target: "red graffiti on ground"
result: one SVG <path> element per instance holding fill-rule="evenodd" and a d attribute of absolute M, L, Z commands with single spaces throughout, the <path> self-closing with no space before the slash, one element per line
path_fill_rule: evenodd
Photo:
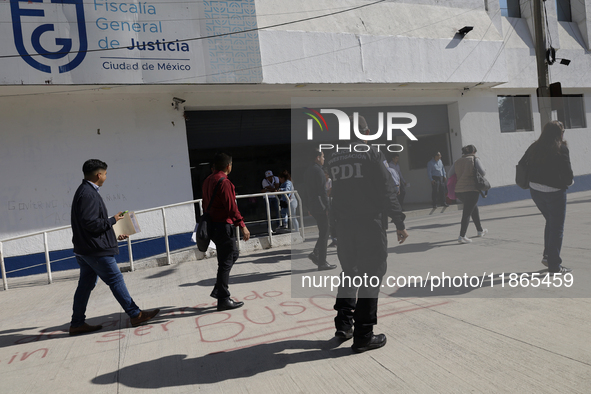
<path fill-rule="evenodd" d="M 253 290 L 247 296 L 234 299 L 248 301 L 243 308 L 232 311 L 205 313 L 202 310 L 217 306 L 217 302 L 199 304 L 192 307 L 179 307 L 161 314 L 159 318 L 169 316 L 173 317 L 187 315 L 193 313 L 203 313 L 193 319 L 201 342 L 210 343 L 226 342 L 233 347 L 217 351 L 224 352 L 311 335 L 323 331 L 334 330 L 334 321 L 335 312 L 332 306 L 334 296 L 326 295 L 316 296 L 301 300 L 290 300 L 278 302 L 275 298 L 284 295 L 279 291 L 270 291 L 262 293 Z M 128 336 L 144 336 L 156 332 L 168 332 L 177 325 L 173 319 L 162 323 L 141 326 L 127 331 L 131 326 L 129 318 L 120 320 L 111 320 L 101 323 L 104 329 L 110 327 L 118 330 L 108 332 L 99 336 L 95 343 L 105 343 L 118 341 Z M 411 298 L 399 299 L 385 298 L 380 300 L 378 312 L 378 320 L 398 314 L 412 312 L 444 305 L 451 301 L 439 301 L 435 302 L 419 298 Z M 58 335 L 65 335 L 65 331 L 53 331 L 49 332 L 44 329 L 37 334 L 19 339 L 13 344 L 25 344 L 54 338 Z M 33 354 L 42 351 L 41 359 L 48 355 L 48 348 L 43 348 L 21 354 L 20 361 L 24 361 Z M 261 330 L 265 326 L 273 327 L 273 325 L 290 327 L 267 331 Z M 18 360 L 17 353 L 10 360 L 8 364 Z M 265 305 L 261 305 L 258 300 L 262 300 Z M 238 343 L 245 343 L 237 347 Z M 323 316 L 317 317 L 321 312 Z"/>
<path fill-rule="evenodd" d="M 40 358 L 44 358 L 48 355 L 49 349 L 45 348 L 41 348 L 30 352 L 24 352 L 20 355 L 20 359 L 19 356 L 19 352 L 16 352 L 9 360 L 6 364 L 11 364 L 14 362 L 19 362 L 27 360 L 30 356 L 36 353 L 41 352 L 43 352 L 38 354 Z M 0 359 L 0 363 L 4 362 L 2 361 L 4 360 Z"/>

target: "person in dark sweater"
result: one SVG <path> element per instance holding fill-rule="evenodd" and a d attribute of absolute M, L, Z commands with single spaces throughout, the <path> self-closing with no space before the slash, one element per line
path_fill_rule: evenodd
<path fill-rule="evenodd" d="M 327 257 L 327 245 L 329 234 L 329 221 L 328 217 L 329 209 L 329 202 L 326 189 L 325 190 L 326 179 L 323 167 L 325 158 L 323 152 L 316 149 L 312 153 L 313 162 L 306 171 L 304 176 L 305 186 L 305 199 L 304 203 L 307 205 L 307 209 L 316 221 L 319 233 L 313 252 L 307 256 L 317 266 L 319 271 L 335 269 L 337 266 L 326 261 Z"/>
<path fill-rule="evenodd" d="M 86 161 L 83 166 L 84 179 L 74 195 L 71 212 L 71 222 L 73 235 L 74 253 L 80 268 L 80 275 L 77 288 L 74 296 L 73 313 L 69 331 L 69 335 L 77 335 L 100 330 L 102 325 L 88 325 L 85 321 L 85 312 L 90 295 L 96 284 L 98 276 L 109 286 L 113 294 L 129 317 L 132 326 L 136 327 L 154 317 L 159 313 L 159 309 L 144 311 L 140 310 L 131 297 L 128 291 L 120 270 L 114 257 L 118 252 L 118 245 L 113 226 L 119 220 L 123 217 L 122 211 L 109 218 L 106 207 L 99 193 L 99 189 L 106 180 L 107 170 L 107 164 L 101 160 L 92 159 Z M 119 240 L 127 239 L 127 235 L 120 235 Z"/>
<path fill-rule="evenodd" d="M 546 124 L 539 139 L 529 147 L 518 163 L 526 166 L 529 179 L 529 185 L 532 199 L 546 220 L 544 235 L 544 247 L 542 263 L 547 266 L 550 273 L 563 274 L 573 271 L 561 265 L 562 261 L 560 254 L 562 244 L 565 218 L 566 214 L 566 189 L 574 183 L 574 178 L 567 144 L 564 140 L 564 125 L 558 121 L 553 121 Z"/>

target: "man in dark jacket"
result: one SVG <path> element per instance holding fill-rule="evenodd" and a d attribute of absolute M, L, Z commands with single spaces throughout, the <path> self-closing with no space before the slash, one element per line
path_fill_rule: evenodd
<path fill-rule="evenodd" d="M 314 163 L 307 169 L 304 176 L 305 184 L 305 192 L 306 200 L 304 201 L 307 209 L 316 221 L 318 227 L 319 235 L 313 251 L 308 257 L 313 263 L 317 265 L 319 271 L 326 270 L 336 269 L 336 265 L 329 264 L 326 260 L 327 254 L 327 245 L 329 234 L 329 223 L 328 219 L 329 207 L 329 202 L 325 186 L 326 182 L 326 177 L 322 167 L 324 163 L 324 153 L 316 149 L 313 153 Z"/>
<path fill-rule="evenodd" d="M 80 268 L 80 277 L 74 297 L 73 312 L 69 334 L 77 335 L 100 330 L 102 325 L 91 326 L 85 323 L 85 312 L 91 292 L 94 288 L 99 277 L 109 286 L 113 294 L 130 318 L 131 326 L 136 327 L 158 315 L 159 309 L 144 311 L 140 310 L 131 297 L 128 291 L 120 270 L 114 257 L 118 252 L 118 243 L 112 226 L 123 217 L 122 211 L 112 217 L 108 216 L 106 207 L 99 193 L 99 189 L 106 179 L 107 171 L 107 164 L 99 160 L 92 159 L 85 162 L 83 166 L 84 179 L 74 195 L 71 212 L 71 222 L 73 235 L 74 253 Z M 120 235 L 119 240 L 127 239 L 127 235 Z"/>
<path fill-rule="evenodd" d="M 332 198 L 332 209 L 339 241 L 337 252 L 343 271 L 341 285 L 338 290 L 337 298 L 334 308 L 337 312 L 335 319 L 336 336 L 345 339 L 354 338 L 353 351 L 360 352 L 385 346 L 386 338 L 384 334 L 374 335 L 373 327 L 377 322 L 378 296 L 382 279 L 387 269 L 387 240 L 386 229 L 388 217 L 392 217 L 397 229 L 397 237 L 400 244 L 408 237 L 404 223 L 405 216 L 402 212 L 397 198 L 396 187 L 380 152 L 371 149 L 366 152 L 336 152 L 329 156 L 328 165 L 333 179 Z M 354 277 L 366 278 L 361 286 L 355 284 Z"/>

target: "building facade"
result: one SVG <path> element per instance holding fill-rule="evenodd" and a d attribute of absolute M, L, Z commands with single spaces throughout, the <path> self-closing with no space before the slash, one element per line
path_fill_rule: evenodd
<path fill-rule="evenodd" d="M 264 0 L 179 2 L 74 1 L 67 3 L 9 1 L 0 3 L 0 113 L 2 142 L 0 146 L 0 240 L 25 233 L 69 224 L 71 198 L 82 178 L 81 165 L 88 158 L 98 158 L 109 163 L 108 179 L 101 191 L 110 212 L 145 209 L 199 198 L 200 182 L 208 173 L 212 153 L 220 148 L 234 153 L 237 193 L 258 192 L 265 169 L 279 170 L 289 166 L 290 112 L 293 103 L 328 99 L 358 99 L 421 113 L 422 129 L 417 142 L 398 135 L 395 142 L 403 146 L 400 165 L 408 183 L 406 202 L 426 202 L 430 197 L 425 158 L 435 149 L 442 151 L 447 164 L 460 157 L 461 146 L 475 144 L 488 171 L 487 178 L 499 191 L 488 198 L 493 203 L 528 197 L 514 185 L 515 165 L 525 150 L 540 134 L 542 128 L 536 95 L 537 79 L 532 0 L 467 0 L 315 1 L 281 2 Z M 550 82 L 560 82 L 566 99 L 554 116 L 566 123 L 577 190 L 591 189 L 591 163 L 586 159 L 591 141 L 588 119 L 591 109 L 591 0 L 544 1 L 547 13 L 547 41 L 556 51 L 556 58 L 570 60 L 568 67 L 558 61 L 550 66 Z M 186 207 L 172 219 L 170 233 L 190 232 L 196 220 L 192 207 Z M 3 249 L 6 257 L 40 252 L 42 245 L 13 241 Z M 152 237 L 160 231 L 159 219 L 143 224 L 142 237 Z M 72 241 L 62 234 L 54 243 L 55 248 L 70 249 Z M 464 27 L 473 27 L 467 34 L 457 33 Z"/>

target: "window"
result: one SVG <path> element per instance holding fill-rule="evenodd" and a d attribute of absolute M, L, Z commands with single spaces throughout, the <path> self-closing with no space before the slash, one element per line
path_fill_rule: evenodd
<path fill-rule="evenodd" d="M 501 132 L 532 131 L 533 129 L 533 124 L 531 108 L 531 101 L 530 96 L 524 95 L 519 95 L 515 96 L 498 96 L 498 106 L 501 130 Z"/>
<path fill-rule="evenodd" d="M 586 128 L 586 118 L 583 95 L 563 95 L 563 107 L 558 110 L 558 118 L 564 125 L 566 129 L 582 128 Z"/>
<path fill-rule="evenodd" d="M 521 18 L 521 16 L 519 4 L 519 0 L 500 0 L 501 15 L 503 16 L 510 17 Z"/>
<path fill-rule="evenodd" d="M 411 170 L 427 168 L 427 164 L 433 157 L 436 152 L 440 152 L 442 156 L 441 160 L 445 166 L 449 166 L 452 164 L 449 152 L 449 143 L 448 134 L 437 134 L 435 135 L 423 136 L 419 137 L 417 141 L 408 141 L 408 147 L 409 167 Z"/>
<path fill-rule="evenodd" d="M 561 21 L 572 22 L 571 7 L 570 0 L 555 0 L 556 2 L 557 17 L 558 21 Z"/>

